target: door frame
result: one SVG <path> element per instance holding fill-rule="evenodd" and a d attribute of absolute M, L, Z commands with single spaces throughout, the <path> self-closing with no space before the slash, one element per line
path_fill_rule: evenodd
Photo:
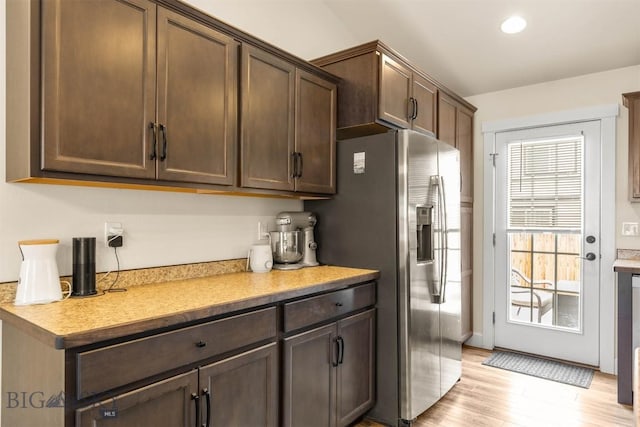
<path fill-rule="evenodd" d="M 600 121 L 601 131 L 601 170 L 615 170 L 616 135 L 616 118 L 619 113 L 619 105 L 612 104 L 562 111 L 482 123 L 482 129 L 484 144 L 482 155 L 484 195 L 483 254 L 483 334 L 476 334 L 468 343 L 492 350 L 495 342 L 493 318 L 495 309 L 495 273 L 494 269 L 495 251 L 493 244 L 493 238 L 495 227 L 495 184 L 493 163 L 491 154 L 495 152 L 496 133 L 538 127 L 592 121 Z M 617 370 L 615 358 L 615 279 L 613 268 L 616 253 L 615 210 L 610 208 L 615 205 L 615 191 L 601 191 L 600 209 L 601 213 L 600 250 L 600 311 L 599 340 L 600 370 L 605 373 L 615 374 Z M 601 189 L 615 188 L 615 174 L 604 174 L 601 178 Z"/>

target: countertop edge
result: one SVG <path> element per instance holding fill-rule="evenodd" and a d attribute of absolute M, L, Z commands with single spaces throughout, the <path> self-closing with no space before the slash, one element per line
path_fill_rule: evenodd
<path fill-rule="evenodd" d="M 0 320 L 7 323 L 28 334 L 39 341 L 56 349 L 63 349 L 64 337 L 59 336 L 33 323 L 29 322 L 13 313 L 0 309 Z"/>
<path fill-rule="evenodd" d="M 6 321 L 26 333 L 46 344 L 60 350 L 82 346 L 164 328 L 168 328 L 209 318 L 239 311 L 263 306 L 318 293 L 345 288 L 355 284 L 369 282 L 379 278 L 380 273 L 375 271 L 355 276 L 320 283 L 289 291 L 240 300 L 228 303 L 175 313 L 165 316 L 146 319 L 129 323 L 120 324 L 105 328 L 61 336 L 52 333 L 14 314 L 4 310 L 0 310 L 0 320 Z"/>
<path fill-rule="evenodd" d="M 640 273 L 640 260 L 632 259 L 616 259 L 613 264 L 613 268 L 614 272 L 619 273 Z"/>
<path fill-rule="evenodd" d="M 614 267 L 614 272 L 619 273 L 629 273 L 636 274 L 640 273 L 640 267 L 635 267 L 617 266 L 619 267 Z"/>

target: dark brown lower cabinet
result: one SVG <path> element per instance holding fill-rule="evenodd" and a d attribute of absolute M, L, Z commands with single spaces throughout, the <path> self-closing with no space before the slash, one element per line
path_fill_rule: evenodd
<path fill-rule="evenodd" d="M 186 427 L 199 426 L 211 427 L 224 426 L 263 427 L 277 425 L 278 413 L 278 351 L 277 342 L 222 360 L 130 392 L 113 397 L 80 409 L 76 410 L 76 427 L 123 426 Z"/>
<path fill-rule="evenodd" d="M 338 337 L 342 338 L 344 346 L 337 371 L 337 422 L 338 426 L 348 425 L 373 406 L 375 398 L 374 382 L 375 358 L 375 308 L 364 313 L 347 318 L 338 322 Z"/>
<path fill-rule="evenodd" d="M 327 325 L 294 335 L 284 340 L 283 425 L 288 426 L 342 426 L 347 425 L 366 412 L 374 404 L 374 388 L 375 308 Z"/>
<path fill-rule="evenodd" d="M 301 426 L 342 426 L 353 422 L 373 406 L 375 377 L 376 282 L 369 281 L 348 287 L 277 302 L 260 308 L 203 319 L 168 330 L 149 331 L 143 335 L 124 335 L 113 340 L 59 349 L 6 321 L 2 326 L 2 410 L 1 427 L 28 426 L 66 427 L 195 427 L 238 426 L 242 427 Z"/>
<path fill-rule="evenodd" d="M 200 368 L 200 385 L 201 399 L 205 399 L 201 406 L 202 425 L 214 427 L 231 426 L 261 427 L 276 426 L 278 422 L 278 384 L 279 380 L 278 369 L 278 350 L 277 343 L 273 343 L 254 350 Z M 210 394 L 210 413 L 207 409 L 208 394 Z"/>
<path fill-rule="evenodd" d="M 169 427 L 184 426 L 195 426 L 196 402 L 191 396 L 198 391 L 198 370 L 193 371 L 173 377 L 127 393 L 119 395 L 77 410 L 76 415 L 76 427 L 96 427 L 107 426 L 111 427 L 140 426 L 165 426 Z"/>

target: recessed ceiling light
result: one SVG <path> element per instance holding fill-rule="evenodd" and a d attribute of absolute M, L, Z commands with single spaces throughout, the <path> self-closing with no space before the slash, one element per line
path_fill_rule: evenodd
<path fill-rule="evenodd" d="M 505 33 L 510 34 L 514 34 L 523 31 L 527 24 L 526 20 L 519 16 L 514 15 L 508 18 L 503 22 L 501 26 L 501 30 Z"/>

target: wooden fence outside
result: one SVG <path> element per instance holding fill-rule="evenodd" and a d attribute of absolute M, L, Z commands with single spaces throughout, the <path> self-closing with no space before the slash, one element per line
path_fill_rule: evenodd
<path fill-rule="evenodd" d="M 517 269 L 533 280 L 546 280 L 553 282 L 563 280 L 580 281 L 580 260 L 581 234 L 530 233 L 511 233 L 511 267 Z"/>

